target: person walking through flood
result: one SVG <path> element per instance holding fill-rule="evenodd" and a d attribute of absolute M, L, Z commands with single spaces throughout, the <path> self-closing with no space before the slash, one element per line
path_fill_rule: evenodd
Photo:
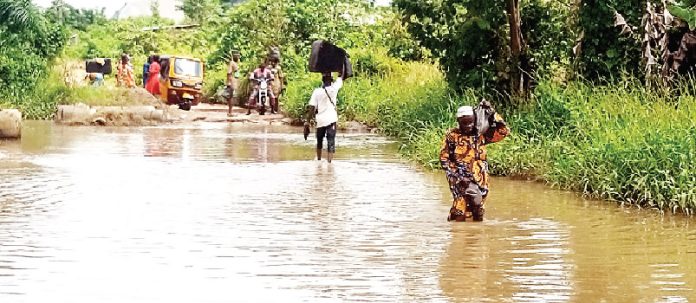
<path fill-rule="evenodd" d="M 233 102 L 236 98 L 237 91 L 239 84 L 239 71 L 240 53 L 236 50 L 232 50 L 232 58 L 229 64 L 227 72 L 226 85 L 226 99 L 228 105 L 228 109 L 227 116 L 232 116 Z"/>
<path fill-rule="evenodd" d="M 120 62 L 117 67 L 117 72 L 116 76 L 117 80 L 117 86 L 124 86 L 128 88 L 135 87 L 135 81 L 134 76 L 133 69 L 129 61 L 130 60 L 127 54 L 122 54 Z"/>
<path fill-rule="evenodd" d="M 160 95 L 160 82 L 159 84 L 160 77 L 160 73 L 161 67 L 159 63 L 160 59 L 159 55 L 154 55 L 153 54 L 148 73 L 148 81 L 145 88 L 149 92 L 154 95 Z"/>
<path fill-rule="evenodd" d="M 308 104 L 304 125 L 304 136 L 306 141 L 309 134 L 309 121 L 314 117 L 316 121 L 316 151 L 317 159 L 321 161 L 324 137 L 327 139 L 327 161 L 331 163 L 336 150 L 335 145 L 335 140 L 337 129 L 338 116 L 337 112 L 338 94 L 343 85 L 343 79 L 344 73 L 339 73 L 338 78 L 334 81 L 331 73 L 324 73 L 322 77 L 322 87 L 314 90 Z"/>
<path fill-rule="evenodd" d="M 450 189 L 453 196 L 453 203 L 447 220 L 463 221 L 470 216 L 476 221 L 482 221 L 485 211 L 484 206 L 486 198 L 489 192 L 489 174 L 487 160 L 486 145 L 492 143 L 499 142 L 509 134 L 509 129 L 501 116 L 493 111 L 488 101 L 483 100 L 479 106 L 490 109 L 491 115 L 487 117 L 489 126 L 485 132 L 481 133 L 477 130 L 474 109 L 470 106 L 461 106 L 456 113 L 458 127 L 450 129 L 445 135 L 440 153 L 441 167 L 445 170 Z"/>

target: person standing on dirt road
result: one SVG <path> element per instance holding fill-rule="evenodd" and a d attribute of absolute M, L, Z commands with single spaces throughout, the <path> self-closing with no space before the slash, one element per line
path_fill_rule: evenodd
<path fill-rule="evenodd" d="M 337 111 L 337 99 L 338 93 L 343 85 L 343 73 L 339 73 L 338 78 L 334 81 L 331 73 L 324 73 L 322 77 L 322 87 L 315 89 L 309 101 L 304 124 L 304 135 L 306 140 L 309 134 L 309 121 L 314 117 L 316 121 L 316 150 L 317 160 L 321 160 L 324 136 L 327 140 L 327 161 L 331 164 L 335 151 L 335 140 L 337 129 L 338 116 Z"/>
<path fill-rule="evenodd" d="M 128 88 L 132 88 L 135 87 L 135 82 L 134 78 L 133 69 L 129 62 L 129 58 L 127 54 L 123 53 L 121 57 L 121 61 L 117 67 L 117 86 L 124 86 Z"/>
<path fill-rule="evenodd" d="M 143 65 L 143 75 L 142 73 L 143 81 L 143 88 L 145 88 L 146 87 L 149 74 L 149 68 L 152 61 L 152 56 L 148 56 L 147 60 Z"/>
<path fill-rule="evenodd" d="M 152 55 L 152 61 L 149 68 L 148 75 L 148 81 L 146 85 L 146 90 L 152 94 L 156 96 L 160 95 L 160 75 L 161 67 L 160 62 L 159 64 L 160 59 L 159 55 Z"/>
<path fill-rule="evenodd" d="M 273 105 L 273 112 L 279 112 L 279 101 L 281 96 L 284 92 L 287 84 L 287 80 L 284 74 L 280 65 L 280 59 L 277 57 L 271 57 L 269 60 L 270 64 L 270 68 L 274 76 L 274 80 L 272 84 L 272 90 L 275 97 L 275 102 Z"/>
<path fill-rule="evenodd" d="M 461 106 L 456 113 L 458 127 L 450 129 L 445 135 L 440 153 L 441 166 L 445 171 L 453 198 L 453 203 L 447 220 L 464 221 L 470 214 L 475 221 L 483 221 L 485 199 L 488 195 L 489 177 L 486 149 L 485 145 L 501 141 L 509 134 L 509 130 L 501 116 L 493 111 L 488 101 L 483 100 L 480 105 L 490 109 L 493 113 L 490 117 L 490 128 L 481 135 L 476 128 L 474 109 L 470 106 Z M 472 209 L 467 209 L 467 204 L 471 205 Z"/>
<path fill-rule="evenodd" d="M 239 71 L 240 53 L 236 50 L 232 50 L 232 58 L 228 66 L 226 83 L 227 99 L 228 108 L 227 117 L 232 116 L 233 101 L 237 98 L 236 94 L 238 94 L 237 90 L 239 85 Z"/>

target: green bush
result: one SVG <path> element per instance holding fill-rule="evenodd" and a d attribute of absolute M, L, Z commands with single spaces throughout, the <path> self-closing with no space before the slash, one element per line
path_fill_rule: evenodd
<path fill-rule="evenodd" d="M 696 181 L 692 176 L 696 173 L 696 134 L 693 129 L 696 122 L 696 102 L 692 96 L 681 96 L 678 110 L 669 101 L 669 97 L 647 90 L 634 81 L 626 81 L 616 84 L 601 86 L 593 86 L 582 83 L 574 83 L 564 87 L 552 84 L 534 96 L 537 105 L 507 116 L 513 131 L 512 140 L 507 140 L 495 145 L 492 150 L 504 156 L 492 157 L 492 166 L 497 173 L 517 175 L 534 175 L 558 187 L 580 191 L 591 197 L 613 200 L 642 206 L 687 211 L 696 207 L 696 196 L 693 189 Z"/>
<path fill-rule="evenodd" d="M 227 101 L 222 99 L 221 95 L 219 97 L 220 90 L 224 88 L 226 84 L 227 68 L 221 68 L 219 67 L 214 69 L 206 69 L 205 74 L 203 92 L 205 98 L 208 102 L 215 103 L 224 103 Z"/>
<path fill-rule="evenodd" d="M 56 109 L 56 105 L 69 98 L 73 92 L 65 84 L 62 78 L 62 73 L 56 69 L 50 72 L 39 81 L 33 89 L 24 96 L 18 104 L 20 109 L 23 113 L 24 119 L 32 119 L 36 120 L 49 119 L 53 118 Z"/>
<path fill-rule="evenodd" d="M 696 97 L 684 93 L 675 101 L 673 97 L 645 89 L 636 79 L 625 79 L 619 83 L 600 86 L 579 82 L 563 85 L 553 81 L 541 81 L 529 103 L 519 108 L 498 108 L 513 131 L 507 139 L 490 146 L 490 166 L 492 174 L 524 177 L 541 180 L 557 187 L 580 191 L 591 197 L 618 201 L 641 206 L 690 212 L 696 207 L 696 170 Z M 401 140 L 403 154 L 429 167 L 438 168 L 438 153 L 443 135 L 447 129 L 456 126 L 453 114 L 458 106 L 466 104 L 475 105 L 482 93 L 468 89 L 462 94 L 453 94 L 435 66 L 418 63 L 406 63 L 401 71 L 369 77 L 358 77 L 347 81 L 340 93 L 338 106 L 341 119 L 361 121 Z M 308 76 L 292 83 L 287 95 L 285 109 L 291 116 L 300 117 L 313 89 L 320 84 L 318 76 Z M 692 83 L 684 83 L 684 87 L 696 85 Z"/>
<path fill-rule="evenodd" d="M 351 57 L 350 58 L 355 76 L 364 77 L 385 76 L 392 73 L 401 72 L 402 64 L 400 60 L 393 58 L 388 55 L 386 49 L 371 47 L 373 48 L 357 49 L 347 50 Z"/>
<path fill-rule="evenodd" d="M 621 29 L 614 25 L 615 10 L 620 12 L 629 24 L 636 26 L 640 25 L 646 5 L 644 0 L 585 0 L 580 6 L 578 23 L 584 34 L 581 56 L 579 60 L 580 73 L 587 79 L 593 80 L 617 77 L 624 72 L 628 72 L 633 75 L 640 76 L 642 72 L 640 68 L 641 52 L 640 42 L 629 36 L 620 34 Z"/>
<path fill-rule="evenodd" d="M 36 91 L 36 85 L 46 77 L 49 64 L 61 51 L 67 39 L 67 33 L 61 24 L 53 22 L 45 17 L 43 13 L 28 0 L 0 0 L 0 103 L 4 103 L 8 107 L 19 107 L 25 111 L 25 116 L 30 118 L 35 117 L 45 116 L 50 105 L 41 102 L 52 102 L 47 98 L 59 96 L 63 93 L 60 89 L 50 89 L 43 91 Z"/>

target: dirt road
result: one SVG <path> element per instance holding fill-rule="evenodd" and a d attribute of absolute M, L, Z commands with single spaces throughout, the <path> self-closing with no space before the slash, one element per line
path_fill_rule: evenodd
<path fill-rule="evenodd" d="M 268 113 L 264 115 L 260 115 L 254 110 L 250 115 L 246 115 L 247 109 L 240 107 L 234 107 L 232 116 L 227 116 L 227 105 L 202 103 L 197 106 L 192 107 L 190 111 L 186 112 L 182 111 L 177 111 L 182 121 L 195 121 L 218 122 L 248 123 L 275 124 L 291 124 L 294 119 L 285 117 L 282 113 L 276 114 L 272 114 Z"/>

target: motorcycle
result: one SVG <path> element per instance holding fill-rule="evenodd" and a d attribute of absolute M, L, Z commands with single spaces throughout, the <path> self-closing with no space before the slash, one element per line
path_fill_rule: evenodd
<path fill-rule="evenodd" d="M 270 106 L 272 110 L 272 106 L 269 101 L 270 96 L 269 91 L 270 90 L 269 85 L 268 79 L 264 78 L 254 80 L 258 83 L 257 105 L 258 107 L 257 109 L 260 115 L 264 115 L 266 111 L 266 103 L 269 103 L 269 108 Z"/>

